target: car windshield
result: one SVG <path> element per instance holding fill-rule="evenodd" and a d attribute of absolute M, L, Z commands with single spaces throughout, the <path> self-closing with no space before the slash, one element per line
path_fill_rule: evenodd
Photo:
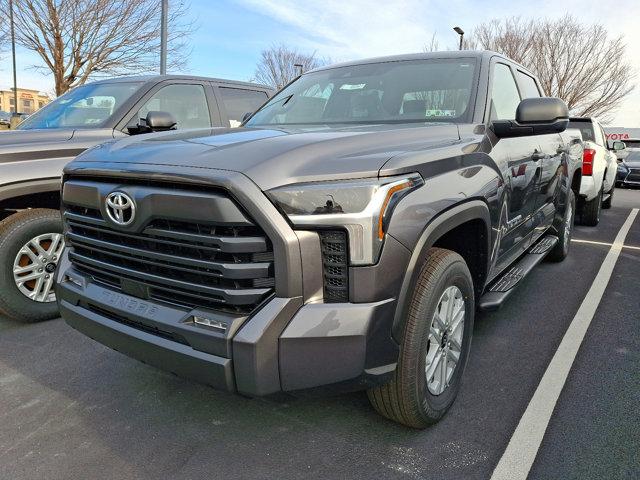
<path fill-rule="evenodd" d="M 464 122 L 469 120 L 472 103 L 472 95 L 477 62 L 471 58 L 398 61 L 337 67 L 306 74 L 278 93 L 247 122 L 245 126 L 310 125 L 387 123 L 428 122 Z"/>
<path fill-rule="evenodd" d="M 626 153 L 624 160 L 628 162 L 640 162 L 640 149 L 636 149 L 632 150 L 628 150 L 624 153 Z"/>
<path fill-rule="evenodd" d="M 118 108 L 140 88 L 143 82 L 116 82 L 112 83 L 100 83 L 90 84 L 78 87 L 61 96 L 38 111 L 22 122 L 18 128 L 22 130 L 33 129 L 45 129 L 70 127 L 81 128 L 98 128 L 104 125 Z"/>

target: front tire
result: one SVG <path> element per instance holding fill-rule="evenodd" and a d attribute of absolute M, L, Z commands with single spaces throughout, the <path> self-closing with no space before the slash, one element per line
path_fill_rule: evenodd
<path fill-rule="evenodd" d="M 368 396 L 374 408 L 382 415 L 401 424 L 416 428 L 424 428 L 439 421 L 453 404 L 461 384 L 461 379 L 468 357 L 473 329 L 475 305 L 472 277 L 463 258 L 455 252 L 439 248 L 431 248 L 420 272 L 417 284 L 409 305 L 405 329 L 400 348 L 400 356 L 393 378 L 389 383 L 369 390 Z"/>
<path fill-rule="evenodd" d="M 587 226 L 595 226 L 599 223 L 602 204 L 602 188 L 598 193 L 595 198 L 590 201 L 585 202 L 582 209 L 581 216 L 581 223 Z"/>
<path fill-rule="evenodd" d="M 0 312 L 16 320 L 28 323 L 51 319 L 58 315 L 58 309 L 53 291 L 53 281 L 55 270 L 64 246 L 61 219 L 58 211 L 46 209 L 29 209 L 14 214 L 0 222 L 0 296 Z"/>

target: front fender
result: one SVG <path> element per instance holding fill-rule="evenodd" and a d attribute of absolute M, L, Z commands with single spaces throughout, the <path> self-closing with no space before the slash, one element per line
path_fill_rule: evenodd
<path fill-rule="evenodd" d="M 486 229 L 486 243 L 485 247 L 487 262 L 486 269 L 488 273 L 490 266 L 490 255 L 492 238 L 491 231 L 491 215 L 487 203 L 481 200 L 471 200 L 463 203 L 458 204 L 434 217 L 424 228 L 412 253 L 402 283 L 398 299 L 397 306 L 392 327 L 392 335 L 399 344 L 403 335 L 411 293 L 415 290 L 420 272 L 420 266 L 425 262 L 428 251 L 442 235 L 471 220 L 482 220 Z M 484 288 L 483 284 L 480 289 Z"/>

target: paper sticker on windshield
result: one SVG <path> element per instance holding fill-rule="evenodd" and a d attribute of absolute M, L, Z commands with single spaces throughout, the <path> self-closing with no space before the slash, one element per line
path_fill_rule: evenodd
<path fill-rule="evenodd" d="M 426 117 L 456 117 L 456 110 L 427 110 L 426 113 Z"/>
<path fill-rule="evenodd" d="M 362 89 L 364 88 L 366 84 L 344 84 L 340 86 L 340 90 L 357 90 Z"/>

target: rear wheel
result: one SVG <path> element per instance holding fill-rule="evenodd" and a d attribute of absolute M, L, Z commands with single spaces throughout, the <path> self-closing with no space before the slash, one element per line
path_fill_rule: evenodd
<path fill-rule="evenodd" d="M 405 425 L 416 428 L 424 428 L 440 420 L 452 405 L 460 388 L 462 376 L 468 356 L 472 334 L 475 308 L 472 278 L 464 259 L 456 253 L 446 249 L 432 248 L 421 270 L 415 291 L 411 299 L 400 349 L 400 357 L 392 382 L 368 391 L 369 399 L 376 410 L 385 417 Z"/>
<path fill-rule="evenodd" d="M 60 214 L 56 210 L 40 209 L 32 209 L 19 212 L 0 222 L 0 296 L 0 310 L 10 317 L 23 322 L 33 322 L 45 320 L 55 317 L 58 311 L 53 287 L 56 268 L 64 247 Z"/>
<path fill-rule="evenodd" d="M 562 225 L 557 229 L 559 241 L 547 256 L 547 259 L 555 262 L 559 262 L 565 259 L 568 254 L 573 230 L 575 214 L 575 209 L 576 201 L 574 192 L 570 189 L 568 196 L 567 206 L 566 207 Z"/>
<path fill-rule="evenodd" d="M 602 204 L 602 190 L 601 188 L 596 197 L 590 201 L 585 202 L 582 209 L 581 216 L 581 223 L 588 226 L 596 226 L 599 222 Z"/>

